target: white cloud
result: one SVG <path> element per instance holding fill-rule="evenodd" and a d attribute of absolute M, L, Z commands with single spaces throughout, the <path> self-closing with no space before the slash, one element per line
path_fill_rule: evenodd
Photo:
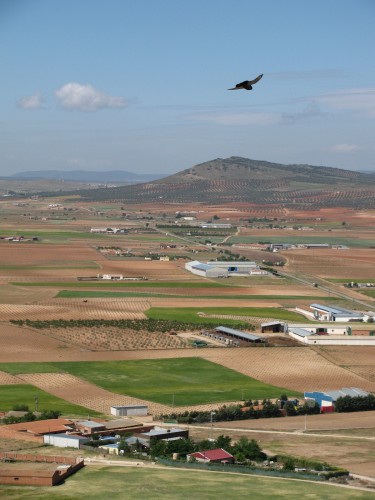
<path fill-rule="evenodd" d="M 221 125 L 269 125 L 273 124 L 278 123 L 280 119 L 280 115 L 275 113 L 202 113 L 200 114 L 190 115 L 189 118 L 194 120 L 210 122 L 215 123 Z"/>
<path fill-rule="evenodd" d="M 38 109 L 42 108 L 43 104 L 43 99 L 40 93 L 35 93 L 35 94 L 28 96 L 25 97 L 18 100 L 17 105 L 19 108 L 28 110 L 33 109 Z"/>
<path fill-rule="evenodd" d="M 93 112 L 98 110 L 107 108 L 120 109 L 125 107 L 127 103 L 123 97 L 119 97 L 111 96 L 102 91 L 95 89 L 91 84 L 83 85 L 72 82 L 64 85 L 55 91 L 55 95 L 61 107 L 67 110 L 75 110 L 87 112 Z"/>
<path fill-rule="evenodd" d="M 360 149 L 361 149 L 358 145 L 352 144 L 343 143 L 341 144 L 337 144 L 331 147 L 330 149 L 332 152 L 339 153 L 347 153 L 359 150 Z"/>
<path fill-rule="evenodd" d="M 317 100 L 333 108 L 341 110 L 348 110 L 356 112 L 356 113 L 370 117 L 375 117 L 375 88 L 360 88 L 358 89 L 350 89 L 345 91 L 341 91 L 327 95 L 318 97 Z"/>

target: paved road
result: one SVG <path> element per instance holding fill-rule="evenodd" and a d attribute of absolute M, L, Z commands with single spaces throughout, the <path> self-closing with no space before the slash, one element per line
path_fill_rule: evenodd
<path fill-rule="evenodd" d="M 321 284 L 321 282 L 318 278 L 309 280 L 305 278 L 300 277 L 293 274 L 282 271 L 283 272 L 277 271 L 281 276 L 286 277 L 293 280 L 306 285 L 314 287 L 316 282 L 317 288 L 325 291 L 332 295 L 342 298 L 357 304 L 363 307 L 375 309 L 375 305 L 369 301 L 367 302 L 354 297 L 341 291 L 336 290 L 334 286 L 330 287 L 325 284 Z"/>

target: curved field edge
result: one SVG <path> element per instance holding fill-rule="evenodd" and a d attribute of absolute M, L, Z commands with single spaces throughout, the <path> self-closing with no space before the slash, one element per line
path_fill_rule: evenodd
<path fill-rule="evenodd" d="M 335 500 L 339 498 L 343 500 L 369 500 L 373 498 L 373 492 L 367 492 L 318 482 L 254 476 L 242 474 L 232 474 L 225 472 L 211 473 L 207 470 L 198 471 L 161 468 L 152 468 L 109 466 L 94 466 L 90 465 L 70 477 L 61 485 L 53 489 L 53 498 L 57 500 L 75 500 L 80 497 L 89 500 L 101 500 L 110 494 L 111 500 L 120 500 L 136 498 L 141 498 L 145 500 L 184 500 L 188 498 L 197 498 L 212 499 L 222 497 L 225 491 L 225 498 L 247 499 L 254 495 L 259 500 L 300 498 L 304 497 L 315 499 Z M 38 487 L 10 485 L 0 487 L 0 492 L 3 492 L 8 500 L 49 500 L 51 496 L 51 489 Z"/>
<path fill-rule="evenodd" d="M 12 410 L 14 406 L 18 404 L 27 405 L 32 412 L 36 409 L 36 400 L 37 398 L 38 411 L 60 411 L 62 415 L 77 416 L 86 416 L 88 413 L 100 415 L 98 413 L 81 406 L 70 403 L 38 388 L 29 384 L 13 384 L 11 385 L 0 385 L 0 401 L 2 411 L 8 411 Z"/>
<path fill-rule="evenodd" d="M 259 399 L 278 398 L 283 393 L 293 397 L 300 397 L 301 393 L 272 385 L 267 384 L 210 361 L 194 357 L 190 358 L 153 359 L 143 360 L 36 363 L 12 363 L 0 364 L 0 370 L 16 375 L 22 373 L 59 373 L 66 372 L 116 394 L 134 397 L 161 404 L 180 406 L 193 406 L 201 404 L 218 403 L 225 403 L 231 401 L 239 401 L 244 397 L 248 399 Z"/>

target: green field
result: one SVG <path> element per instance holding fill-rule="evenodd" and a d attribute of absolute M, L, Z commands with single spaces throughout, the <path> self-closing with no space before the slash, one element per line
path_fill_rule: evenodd
<path fill-rule="evenodd" d="M 12 385 L 0 385 L 0 405 L 2 411 L 7 411 L 12 409 L 14 405 L 21 404 L 28 405 L 32 412 L 35 408 L 35 398 L 38 397 L 38 411 L 44 411 L 49 410 L 60 411 L 65 416 L 87 416 L 88 412 L 92 415 L 98 415 L 98 413 L 83 407 L 77 405 L 71 404 L 44 391 L 31 385 L 25 384 L 14 384 Z"/>
<path fill-rule="evenodd" d="M 105 291 L 92 291 L 62 290 L 55 296 L 62 298 L 105 298 L 138 297 L 159 297 L 182 298 L 186 298 L 186 295 L 181 295 L 165 293 L 143 292 L 127 292 Z M 320 301 L 327 300 L 327 296 L 307 296 L 309 297 L 290 295 L 230 295 L 226 296 L 222 295 L 207 295 L 201 296 L 200 294 L 199 299 L 221 299 L 225 298 L 227 300 L 296 300 L 307 299 L 310 301 Z M 330 298 L 329 301 L 338 300 L 336 297 Z"/>
<path fill-rule="evenodd" d="M 198 358 L 193 358 L 122 361 L 88 362 L 18 363 L 0 363 L 0 370 L 13 374 L 30 373 L 67 372 L 97 385 L 112 392 L 135 397 L 163 404 L 180 406 L 235 401 L 244 399 L 255 399 L 274 398 L 278 397 L 283 393 L 293 396 L 300 397 L 299 393 L 282 388 L 269 385 L 214 363 Z"/>
<path fill-rule="evenodd" d="M 215 500 L 221 497 L 232 500 L 248 499 L 253 498 L 257 500 L 275 500 L 280 499 L 297 500 L 304 498 L 315 500 L 369 500 L 374 498 L 375 493 L 343 488 L 329 484 L 245 475 L 187 470 L 107 466 L 103 467 L 90 465 L 68 478 L 65 483 L 57 487 L 5 486 L 0 486 L 0 494 L 6 500 L 48 500 L 52 498 L 59 500 L 100 500 L 110 496 L 111 500 L 131 500 L 135 499 L 150 500 L 184 500 L 192 498 L 199 498 L 203 500 Z"/>
<path fill-rule="evenodd" d="M 32 231 L 29 229 L 23 230 L 25 229 L 4 230 L 4 229 L 0 231 L 0 235 L 5 237 L 10 236 L 24 236 L 26 239 L 36 237 L 44 241 L 57 240 L 60 242 L 73 239 L 79 239 L 102 238 L 107 235 L 80 231 L 65 231 L 43 230 L 39 230 Z"/>
<path fill-rule="evenodd" d="M 205 322 L 202 320 L 210 320 L 212 323 L 212 318 L 199 317 L 198 313 L 201 312 L 210 315 L 247 316 L 245 317 L 271 318 L 288 321 L 303 322 L 309 321 L 305 317 L 297 313 L 280 308 L 255 308 L 249 307 L 245 308 L 237 307 L 204 307 L 198 308 L 177 308 L 173 309 L 165 308 L 151 308 L 145 313 L 149 319 L 158 319 L 171 320 L 185 322 L 195 322 L 200 323 Z"/>
<path fill-rule="evenodd" d="M 264 236 L 231 236 L 227 242 L 231 244 L 240 243 L 256 243 L 260 242 L 275 243 L 298 244 L 302 243 L 319 244 L 342 245 L 350 247 L 354 247 L 369 248 L 375 246 L 375 239 L 367 239 L 355 238 L 352 233 L 345 237 L 336 237 L 332 235 L 322 236 L 317 236 L 302 234 L 298 230 L 298 234 L 294 235 Z"/>

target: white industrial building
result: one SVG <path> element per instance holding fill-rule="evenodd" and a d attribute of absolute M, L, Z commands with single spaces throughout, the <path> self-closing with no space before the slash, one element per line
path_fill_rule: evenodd
<path fill-rule="evenodd" d="M 205 263 L 197 261 L 191 261 L 185 264 L 185 269 L 192 273 L 200 276 L 214 278 L 235 276 L 267 275 L 267 272 L 260 269 L 255 262 L 248 262 L 244 261 L 238 262 L 216 261 L 212 261 Z"/>
<path fill-rule="evenodd" d="M 367 336 L 363 335 L 337 334 L 333 335 L 313 333 L 308 329 L 294 326 L 289 326 L 287 335 L 301 342 L 310 345 L 359 345 L 364 345 L 375 346 L 375 336 L 369 335 Z"/>
<path fill-rule="evenodd" d="M 327 306 L 320 304 L 310 304 L 309 308 L 296 308 L 296 311 L 301 313 L 313 319 L 320 321 L 340 321 L 344 322 L 355 321 L 367 321 L 368 317 L 364 314 L 357 311 L 352 311 L 349 309 L 344 309 L 343 307 L 333 306 Z"/>
<path fill-rule="evenodd" d="M 115 416 L 146 416 L 148 413 L 148 406 L 146 405 L 124 405 L 122 406 L 112 406 L 110 410 L 111 414 Z"/>
<path fill-rule="evenodd" d="M 67 447 L 79 449 L 81 445 L 83 445 L 89 442 L 90 438 L 77 435 L 73 435 L 62 433 L 56 434 L 47 434 L 43 435 L 43 443 L 58 447 Z"/>

